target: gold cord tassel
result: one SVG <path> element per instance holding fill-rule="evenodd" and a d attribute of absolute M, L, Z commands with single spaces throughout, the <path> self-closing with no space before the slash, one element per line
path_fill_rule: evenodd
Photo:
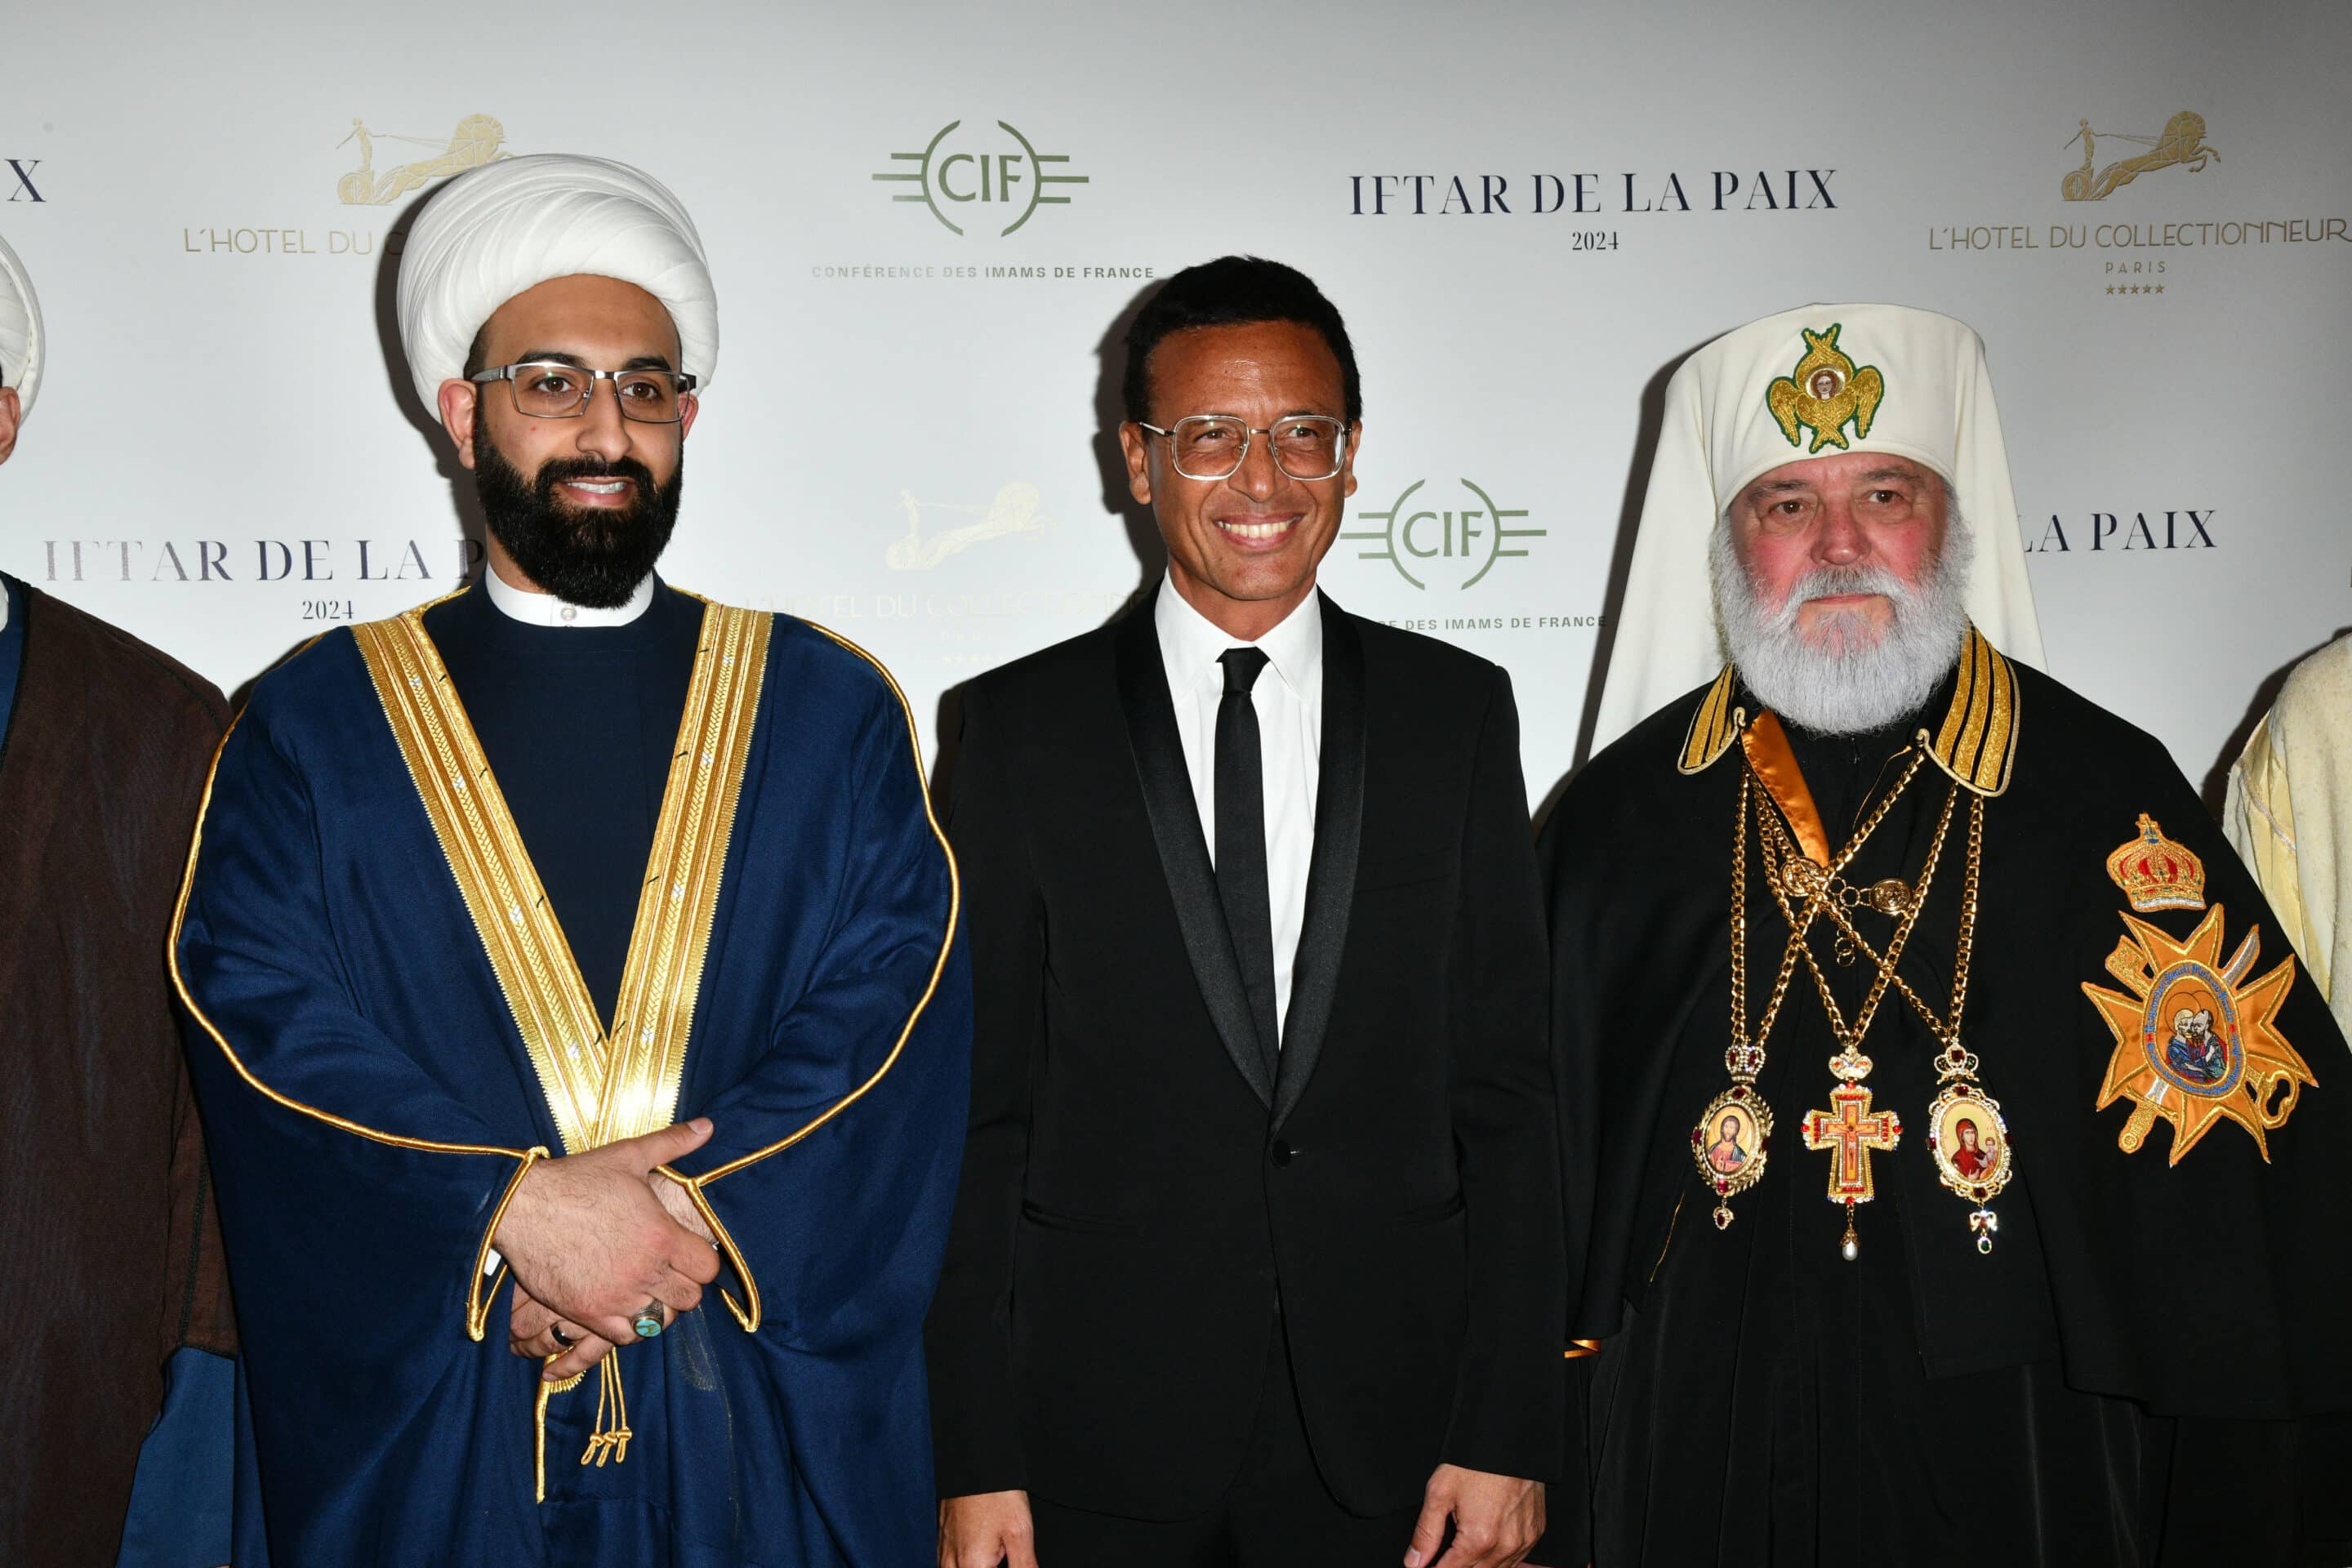
<path fill-rule="evenodd" d="M 599 1364 L 600 1390 L 594 1429 L 580 1463 L 602 1466 L 608 1458 L 614 1463 L 625 1462 L 627 1444 L 633 1435 L 627 1424 L 625 1398 L 616 1349 L 609 1352 Z"/>

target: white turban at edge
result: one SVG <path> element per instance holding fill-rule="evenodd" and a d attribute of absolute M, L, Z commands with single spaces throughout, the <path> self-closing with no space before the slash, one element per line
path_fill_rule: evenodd
<path fill-rule="evenodd" d="M 1597 719 L 1593 745 L 1597 752 L 1667 702 L 1717 675 L 1726 659 L 1713 603 L 1708 557 L 1711 532 L 1732 500 L 1755 479 L 1786 463 L 1837 453 L 1834 445 L 1811 452 L 1813 430 L 1801 426 L 1801 445 L 1792 445 L 1768 402 L 1768 387 L 1792 374 L 1810 348 L 1804 334 L 1841 327 L 1834 346 L 1855 368 L 1876 367 L 1885 389 L 1866 437 L 1843 426 L 1850 450 L 1886 452 L 1918 461 L 1951 483 L 1976 545 L 1963 602 L 1972 622 L 2005 655 L 2040 668 L 2043 656 L 2006 451 L 1981 341 L 1967 324 L 1932 311 L 1885 304 L 1815 305 L 1764 318 L 1718 338 L 1690 355 L 1667 384 L 1664 425 L 1651 474 Z"/>
<path fill-rule="evenodd" d="M 44 369 L 46 342 L 38 300 L 21 260 L 5 240 L 0 240 L 0 385 L 17 390 L 20 417 L 30 414 Z"/>
<path fill-rule="evenodd" d="M 405 239 L 397 284 L 396 316 L 417 393 L 428 409 L 436 407 L 440 383 L 461 375 L 471 343 L 487 320 L 509 300 L 551 279 L 579 275 L 609 277 L 640 287 L 666 306 L 680 338 L 681 369 L 707 386 L 715 370 L 719 341 L 716 298 L 701 241 L 683 206 L 667 187 L 637 169 L 616 162 L 569 154 L 535 154 L 501 160 L 453 178 L 426 202 Z"/>

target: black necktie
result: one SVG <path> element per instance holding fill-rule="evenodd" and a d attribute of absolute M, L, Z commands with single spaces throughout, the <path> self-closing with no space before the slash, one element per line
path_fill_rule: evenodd
<path fill-rule="evenodd" d="M 1271 1067 L 1278 1050 L 1260 730 L 1250 692 L 1269 658 L 1256 647 L 1234 647 L 1219 656 L 1225 680 L 1216 723 L 1214 777 L 1215 875 L 1229 931 L 1265 1058 Z"/>

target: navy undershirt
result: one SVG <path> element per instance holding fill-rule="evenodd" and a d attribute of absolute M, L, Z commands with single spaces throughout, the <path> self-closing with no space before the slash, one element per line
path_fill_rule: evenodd
<path fill-rule="evenodd" d="M 5 737 L 19 679 L 26 637 L 27 595 L 22 584 L 11 575 L 0 573 L 0 585 L 5 587 L 7 607 L 6 626 L 0 629 L 0 737 Z"/>
<path fill-rule="evenodd" d="M 625 626 L 558 628 L 530 625 L 506 616 L 480 587 L 426 610 L 423 621 L 442 656 L 604 1023 L 613 1015 L 692 670 L 702 617 L 699 602 L 656 581 L 651 605 Z"/>

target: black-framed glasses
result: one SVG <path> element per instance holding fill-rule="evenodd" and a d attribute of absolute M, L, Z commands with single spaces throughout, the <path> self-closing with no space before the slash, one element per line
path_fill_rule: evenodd
<path fill-rule="evenodd" d="M 518 412 L 539 419 L 577 417 L 585 413 L 597 381 L 611 381 L 623 417 L 640 423 L 676 424 L 682 419 L 686 404 L 698 383 L 692 374 L 656 368 L 616 371 L 596 370 L 559 362 L 535 361 L 487 369 L 467 378 L 477 384 L 507 381 Z"/>
<path fill-rule="evenodd" d="M 1238 416 L 1202 415 L 1183 417 L 1166 429 L 1138 420 L 1139 428 L 1167 439 L 1177 473 L 1186 478 L 1209 480 L 1227 479 L 1240 468 L 1255 435 L 1267 435 L 1279 469 L 1293 479 L 1311 481 L 1335 478 L 1344 464 L 1348 431 L 1344 421 L 1328 416 L 1298 416 L 1275 421 L 1270 427 L 1251 427 Z"/>

